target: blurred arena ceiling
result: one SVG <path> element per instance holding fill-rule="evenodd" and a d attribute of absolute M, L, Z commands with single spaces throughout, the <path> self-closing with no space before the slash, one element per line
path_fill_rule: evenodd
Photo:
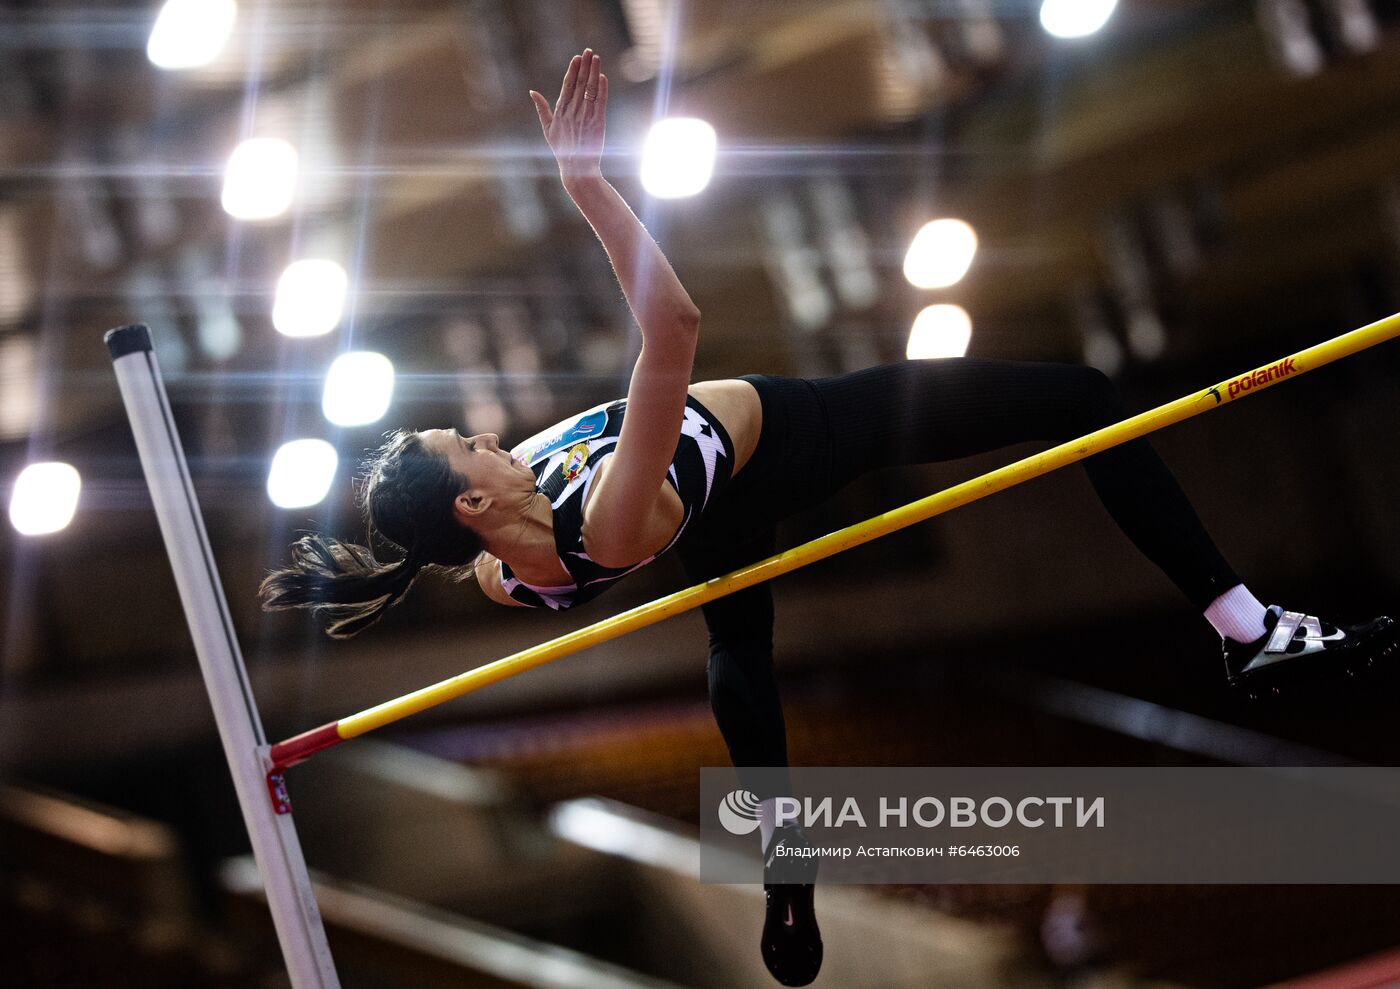
<path fill-rule="evenodd" d="M 283 438 L 320 430 L 319 379 L 334 352 L 351 344 L 384 350 L 401 372 L 394 409 L 381 425 L 335 433 L 348 460 L 390 425 L 459 424 L 517 436 L 623 390 L 636 338 L 601 249 L 560 190 L 525 91 L 552 93 L 568 56 L 586 43 L 604 55 L 612 84 L 609 176 L 653 229 L 705 316 L 696 379 L 752 372 L 823 374 L 901 356 L 910 320 L 929 301 L 958 301 L 974 318 L 974 355 L 1092 361 L 1105 338 L 1138 362 L 1187 363 L 1243 347 L 1275 321 L 1336 308 L 1315 289 L 1345 279 L 1386 309 L 1400 308 L 1400 11 L 1392 0 L 1124 1 L 1102 36 L 1067 44 L 1045 36 L 1032 3 L 991 0 L 608 0 L 244 2 L 228 49 L 207 69 L 161 73 L 144 54 L 156 3 L 0 3 L 0 468 L 11 479 L 27 459 L 55 455 L 81 464 L 86 518 L 51 547 L 26 544 L 5 527 L 5 631 L 12 677 L 40 653 L 83 661 L 155 652 L 185 640 L 173 599 L 124 624 L 123 586 L 165 572 L 101 334 L 126 321 L 151 323 L 242 627 L 259 621 L 248 591 L 309 513 L 278 513 L 261 494 L 268 457 Z M 713 122 L 721 147 L 715 182 L 696 200 L 648 201 L 634 178 L 643 130 L 661 106 Z M 238 138 L 284 136 L 301 151 L 299 194 L 289 214 L 260 224 L 230 220 L 218 203 L 223 163 Z M 342 257 L 353 284 L 342 330 L 321 340 L 287 341 L 269 323 L 273 288 L 286 262 L 309 253 Z M 982 250 L 968 279 L 943 293 L 912 290 L 899 270 L 910 236 L 925 220 L 951 214 L 975 226 Z M 335 507 L 310 513 L 354 528 L 344 482 Z M 1370 17 L 1371 36 L 1345 18 Z"/>

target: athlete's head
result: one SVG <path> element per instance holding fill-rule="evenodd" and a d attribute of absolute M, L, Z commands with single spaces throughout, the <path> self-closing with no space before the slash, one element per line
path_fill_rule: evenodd
<path fill-rule="evenodd" d="M 491 432 L 462 437 L 455 429 L 434 429 L 417 434 L 420 443 L 429 453 L 442 458 L 460 478 L 470 478 L 470 482 L 455 496 L 453 509 L 459 523 L 473 529 L 488 543 L 492 543 L 498 532 L 517 523 L 535 494 L 535 476 L 528 466 L 500 447 L 498 436 Z"/>
<path fill-rule="evenodd" d="M 403 597 L 424 568 L 443 570 L 456 579 L 464 578 L 486 543 L 479 529 L 495 520 L 492 504 L 504 503 L 499 467 L 459 445 L 484 446 L 483 437 L 461 438 L 452 430 L 417 432 L 398 430 L 367 460 L 359 497 L 366 517 L 371 547 L 376 534 L 402 551 L 402 559 L 387 564 L 377 561 L 371 549 L 314 534 L 303 535 L 293 546 L 293 564 L 269 575 L 260 587 L 264 610 L 306 608 L 328 617 L 327 633 L 345 639 L 372 625 Z"/>

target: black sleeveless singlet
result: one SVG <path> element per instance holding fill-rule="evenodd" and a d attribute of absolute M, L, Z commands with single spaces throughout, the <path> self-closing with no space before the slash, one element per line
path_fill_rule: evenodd
<path fill-rule="evenodd" d="M 517 579 L 508 565 L 500 561 L 501 587 L 516 601 L 525 605 L 563 610 L 593 599 L 627 574 L 635 571 L 676 545 L 684 532 L 731 478 L 734 456 L 732 441 L 716 417 L 692 396 L 688 396 L 677 447 L 666 478 L 682 500 L 683 518 L 673 538 L 657 553 L 627 568 L 609 568 L 592 561 L 584 547 L 582 533 L 584 504 L 598 467 L 614 452 L 626 411 L 626 400 L 612 401 L 558 423 L 512 449 L 511 453 L 525 460 L 536 476 L 536 488 L 548 498 L 554 511 L 552 521 L 556 554 L 573 582 L 562 586 L 534 586 Z"/>

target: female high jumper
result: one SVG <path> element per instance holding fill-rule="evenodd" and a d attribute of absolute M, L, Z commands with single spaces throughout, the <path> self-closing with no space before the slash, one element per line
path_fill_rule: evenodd
<path fill-rule="evenodd" d="M 601 171 L 609 82 L 594 51 L 572 57 L 555 106 L 530 93 L 565 189 L 601 241 L 643 337 L 626 398 L 580 413 L 507 452 L 494 434 L 460 435 L 455 428 L 394 432 L 370 460 L 361 494 L 370 532 L 398 546 L 403 558 L 382 564 L 369 548 L 312 534 L 293 545 L 293 565 L 270 575 L 260 589 L 267 609 L 309 608 L 327 618 L 329 635 L 348 638 L 378 621 L 425 571 L 475 577 L 488 598 L 505 605 L 567 609 L 592 600 L 623 577 L 674 548 L 691 579 L 702 582 L 773 554 L 776 523 L 828 498 L 854 479 L 876 468 L 950 460 L 1030 440 L 1064 442 L 1126 417 L 1115 389 L 1100 371 L 1080 366 L 967 358 L 900 362 L 813 381 L 760 375 L 690 383 L 701 315 L 654 241 Z M 1260 603 L 1221 556 L 1176 481 L 1143 438 L 1088 458 L 1082 463 L 1103 505 L 1132 542 L 1174 582 L 1221 636 L 1227 680 L 1253 694 L 1339 670 L 1357 671 L 1396 649 L 1396 626 L 1385 616 L 1354 627 Z M 773 603 L 766 583 L 704 605 L 709 637 L 708 681 L 713 712 L 742 783 L 745 768 L 787 766 L 784 722 L 772 657 Z M 785 985 L 805 985 L 817 976 L 823 948 L 813 909 L 812 876 L 799 883 L 769 883 L 761 952 L 772 976 Z M 799 829 L 773 821 L 774 793 L 761 792 L 761 843 L 770 866 L 778 844 L 804 841 Z"/>

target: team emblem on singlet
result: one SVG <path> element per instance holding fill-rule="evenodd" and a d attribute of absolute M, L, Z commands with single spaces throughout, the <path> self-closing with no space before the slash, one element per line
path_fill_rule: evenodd
<path fill-rule="evenodd" d="M 561 471 L 566 482 L 572 482 L 580 475 L 589 457 L 589 447 L 583 443 L 578 443 L 570 449 L 561 467 Z"/>

